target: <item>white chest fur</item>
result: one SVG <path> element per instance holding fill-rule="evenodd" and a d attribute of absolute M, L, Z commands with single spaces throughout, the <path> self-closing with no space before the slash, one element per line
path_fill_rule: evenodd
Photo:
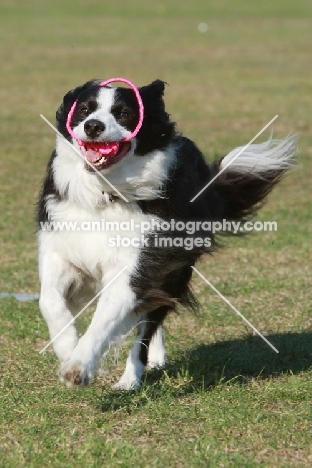
<path fill-rule="evenodd" d="M 81 205 L 89 209 L 96 207 L 101 200 L 103 190 L 107 192 L 112 192 L 115 190 L 106 182 L 105 178 L 124 195 L 128 201 L 143 200 L 150 200 L 161 196 L 162 188 L 168 177 L 169 170 L 175 163 L 176 159 L 175 146 L 173 145 L 168 146 L 165 151 L 155 150 L 143 156 L 145 157 L 135 155 L 135 150 L 136 142 L 132 141 L 132 147 L 128 155 L 118 163 L 102 173 L 104 177 L 99 174 L 86 171 L 84 159 L 66 144 L 62 138 L 57 137 L 57 156 L 53 162 L 53 170 L 55 183 L 62 196 L 65 196 L 70 200 L 74 201 Z"/>
<path fill-rule="evenodd" d="M 52 199 L 47 203 L 51 220 L 50 231 L 43 229 L 40 233 L 40 251 L 45 252 L 57 252 L 63 259 L 99 281 L 103 272 L 117 264 L 125 264 L 132 269 L 139 253 L 142 236 L 142 227 L 150 218 L 143 214 L 136 203 L 126 203 L 120 202 L 108 204 L 105 208 L 90 211 L 68 201 L 56 202 Z"/>

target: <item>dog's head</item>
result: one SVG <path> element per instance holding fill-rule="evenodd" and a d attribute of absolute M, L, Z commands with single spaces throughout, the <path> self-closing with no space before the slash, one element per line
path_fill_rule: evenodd
<path fill-rule="evenodd" d="M 169 116 L 165 111 L 163 97 L 165 82 L 157 80 L 146 86 L 138 89 L 144 106 L 144 116 L 142 126 L 135 138 L 129 141 L 124 140 L 131 135 L 137 125 L 139 118 L 139 106 L 133 89 L 121 87 L 99 86 L 101 80 L 92 80 L 66 94 L 62 104 L 56 114 L 59 131 L 71 142 L 72 138 L 66 127 L 68 115 L 74 103 L 76 104 L 70 123 L 72 129 L 82 143 L 80 147 L 81 152 L 92 165 L 98 170 L 104 170 L 119 162 L 129 154 L 135 152 L 135 155 L 142 156 L 156 149 L 163 149 L 170 141 L 174 134 L 175 125 L 170 121 Z M 85 165 L 86 169 L 90 170 L 90 165 Z"/>

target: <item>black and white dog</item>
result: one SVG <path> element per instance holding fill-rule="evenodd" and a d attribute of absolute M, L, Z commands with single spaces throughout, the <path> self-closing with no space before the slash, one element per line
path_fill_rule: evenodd
<path fill-rule="evenodd" d="M 180 303 L 193 308 L 196 303 L 189 286 L 192 274 L 192 267 L 202 254 L 214 251 L 217 245 L 210 223 L 221 221 L 243 221 L 249 218 L 290 166 L 296 150 L 296 143 L 293 137 L 251 145 L 237 158 L 241 148 L 235 149 L 223 158 L 207 165 L 202 154 L 193 142 L 179 134 L 164 107 L 163 97 L 165 82 L 158 80 L 138 89 L 144 105 L 144 118 L 142 126 L 136 137 L 128 142 L 124 141 L 137 125 L 139 109 L 133 89 L 122 87 L 99 86 L 100 81 L 92 80 L 66 94 L 56 114 L 58 131 L 64 136 L 57 135 L 56 147 L 49 162 L 38 205 L 39 268 L 41 285 L 40 308 L 47 323 L 55 352 L 61 363 L 59 375 L 69 388 L 83 386 L 90 383 L 103 352 L 137 326 L 137 338 L 127 360 L 125 371 L 115 387 L 125 389 L 139 387 L 144 367 L 163 366 L 165 362 L 162 325 L 166 315 Z M 96 310 L 86 333 L 79 339 L 74 325 L 67 326 L 73 317 L 72 312 L 78 311 L 97 294 L 98 298 Z M 82 148 L 70 135 L 66 127 L 68 113 L 76 99 L 77 104 L 72 117 L 72 128 L 81 140 L 90 143 L 91 149 Z M 96 150 L 96 144 L 119 142 L 118 151 L 112 156 L 104 156 Z M 214 177 L 215 179 L 202 194 L 190 202 Z M 73 223 L 74 229 L 64 229 L 65 223 Z M 86 231 L 82 226 L 96 226 L 96 229 Z M 98 229 L 108 222 L 111 229 Z M 233 160 L 231 164 L 217 177 L 218 173 Z M 127 231 L 120 228 L 122 224 L 130 227 Z M 195 228 L 183 230 L 183 224 Z"/>

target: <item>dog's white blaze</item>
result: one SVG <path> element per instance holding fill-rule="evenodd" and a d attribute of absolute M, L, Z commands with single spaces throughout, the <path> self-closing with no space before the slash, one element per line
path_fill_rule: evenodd
<path fill-rule="evenodd" d="M 119 141 L 130 135 L 132 133 L 119 124 L 111 112 L 111 109 L 114 103 L 116 90 L 113 88 L 106 87 L 108 88 L 100 88 L 97 99 L 98 107 L 95 111 L 90 114 L 77 126 L 72 129 L 81 140 L 87 140 L 89 136 L 85 133 L 84 126 L 87 121 L 91 119 L 96 119 L 101 121 L 105 125 L 105 129 L 99 137 L 99 141 Z"/>

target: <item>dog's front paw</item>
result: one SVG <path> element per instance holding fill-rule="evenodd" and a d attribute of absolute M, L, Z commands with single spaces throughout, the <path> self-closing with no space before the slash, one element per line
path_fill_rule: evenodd
<path fill-rule="evenodd" d="M 77 361 L 75 362 L 65 361 L 60 368 L 59 373 L 60 380 L 64 383 L 70 388 L 77 388 L 86 386 L 90 384 L 93 376 L 92 372 L 81 362 Z"/>
<path fill-rule="evenodd" d="M 121 390 L 136 390 L 140 389 L 141 385 L 141 382 L 137 379 L 131 379 L 122 377 L 116 384 L 114 384 L 112 388 L 114 389 Z"/>

